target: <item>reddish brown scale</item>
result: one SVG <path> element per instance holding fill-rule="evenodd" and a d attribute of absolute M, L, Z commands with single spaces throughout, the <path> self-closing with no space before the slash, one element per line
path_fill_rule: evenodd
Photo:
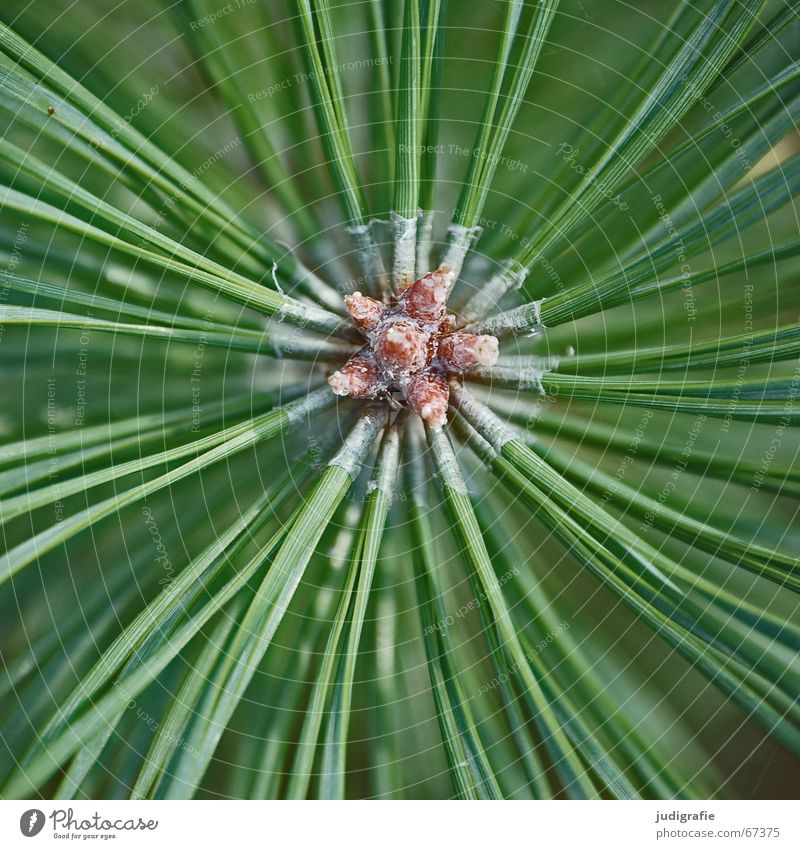
<path fill-rule="evenodd" d="M 377 332 L 375 337 L 374 348 L 376 359 L 379 365 L 393 377 L 404 377 L 425 367 L 428 361 L 428 343 L 430 334 L 424 331 L 417 322 L 397 317 L 386 321 Z"/>
<path fill-rule="evenodd" d="M 358 328 L 367 333 L 373 332 L 386 314 L 387 308 L 383 303 L 373 298 L 362 295 L 359 291 L 345 297 L 345 304 L 351 317 Z"/>
<path fill-rule="evenodd" d="M 440 428 L 446 423 L 446 419 L 449 400 L 449 387 L 444 375 L 437 370 L 427 369 L 417 374 L 412 380 L 406 392 L 406 397 L 410 406 L 430 428 Z"/>
<path fill-rule="evenodd" d="M 347 396 L 357 398 L 374 398 L 385 385 L 380 371 L 375 361 L 371 356 L 363 354 L 356 354 L 340 369 L 333 373 L 328 381 L 334 393 L 341 396 Z"/>
<path fill-rule="evenodd" d="M 456 317 L 452 314 L 448 313 L 442 318 L 438 328 L 438 336 L 440 337 L 454 332 L 457 326 L 457 322 Z"/>
<path fill-rule="evenodd" d="M 448 268 L 443 266 L 436 271 L 426 275 L 413 283 L 405 292 L 402 298 L 402 305 L 407 315 L 425 322 L 441 320 L 445 316 L 447 298 L 452 275 Z"/>
<path fill-rule="evenodd" d="M 498 342 L 496 337 L 488 335 L 476 335 L 465 333 L 455 333 L 439 338 L 438 354 L 442 367 L 449 372 L 463 372 L 480 366 L 489 367 L 496 364 L 499 354 Z"/>

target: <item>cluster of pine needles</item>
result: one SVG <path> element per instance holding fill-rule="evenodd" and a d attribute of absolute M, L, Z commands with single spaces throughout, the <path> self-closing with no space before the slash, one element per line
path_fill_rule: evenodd
<path fill-rule="evenodd" d="M 447 2 L 440 0 L 256 0 L 223 7 L 215 0 L 74 3 L 11 0 L 0 24 L 1 208 L 0 605 L 0 794 L 5 798 L 692 798 L 790 795 L 800 748 L 799 571 L 800 240 L 793 200 L 800 185 L 798 7 L 787 0 Z M 360 346 L 343 300 L 356 290 L 380 298 L 444 263 L 455 275 L 450 307 L 463 328 L 499 339 L 499 361 L 453 378 L 445 427 L 427 427 L 400 400 L 338 398 L 326 381 Z"/>

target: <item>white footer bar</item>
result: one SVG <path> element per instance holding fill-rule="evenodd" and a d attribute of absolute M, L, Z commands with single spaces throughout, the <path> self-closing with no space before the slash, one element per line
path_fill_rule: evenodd
<path fill-rule="evenodd" d="M 0 843 L 1 847 L 91 844 L 177 849 L 182 846 L 263 847 L 279 846 L 408 849 L 435 847 L 495 849 L 505 843 L 519 847 L 605 847 L 624 848 L 716 846 L 723 847 L 800 847 L 797 802 L 785 801 L 644 802 L 518 802 L 362 801 L 340 802 L 148 801 L 49 802 L 30 799 L 26 801 L 0 801 Z"/>

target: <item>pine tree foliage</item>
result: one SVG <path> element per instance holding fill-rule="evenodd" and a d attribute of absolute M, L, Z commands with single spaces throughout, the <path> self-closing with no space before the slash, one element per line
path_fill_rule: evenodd
<path fill-rule="evenodd" d="M 787 795 L 800 753 L 799 569 L 800 245 L 795 199 L 800 185 L 800 4 L 786 0 L 560 0 L 449 3 L 444 0 L 193 0 L 10 1 L 0 23 L 0 369 L 0 521 L 4 537 L 0 563 L 0 793 L 5 798 L 689 798 Z M 358 291 L 381 298 L 445 263 L 457 278 L 449 303 L 462 329 L 499 338 L 499 361 L 452 378 L 447 425 L 429 428 L 400 400 L 338 398 L 325 381 L 364 343 L 345 311 L 344 296 Z"/>

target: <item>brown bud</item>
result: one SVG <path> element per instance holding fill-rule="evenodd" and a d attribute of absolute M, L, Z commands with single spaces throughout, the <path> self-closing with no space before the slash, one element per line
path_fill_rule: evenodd
<path fill-rule="evenodd" d="M 438 321 L 444 316 L 450 283 L 452 282 L 452 274 L 448 268 L 442 267 L 436 271 L 424 276 L 413 283 L 406 291 L 403 296 L 403 303 L 407 314 L 412 317 L 424 321 Z"/>
<path fill-rule="evenodd" d="M 446 422 L 449 399 L 449 387 L 445 378 L 439 371 L 428 369 L 417 374 L 412 380 L 407 390 L 406 395 L 409 405 L 423 420 L 429 427 L 437 429 L 442 427 Z"/>
<path fill-rule="evenodd" d="M 359 291 L 352 294 L 345 296 L 345 304 L 350 315 L 357 327 L 365 332 L 372 332 L 384 316 L 386 311 L 386 306 L 381 302 L 373 298 L 362 295 Z"/>
<path fill-rule="evenodd" d="M 429 334 L 424 331 L 416 321 L 399 319 L 386 322 L 376 334 L 374 348 L 378 365 L 393 376 L 407 375 L 424 367 L 427 363 L 429 355 Z"/>
<path fill-rule="evenodd" d="M 383 387 L 383 385 L 377 365 L 371 357 L 360 354 L 356 354 L 340 369 L 328 378 L 328 383 L 336 395 L 358 398 L 374 398 Z"/>
<path fill-rule="evenodd" d="M 438 355 L 443 368 L 447 371 L 461 372 L 469 370 L 479 366 L 493 366 L 497 361 L 499 354 L 498 339 L 490 335 L 476 335 L 465 333 L 454 333 L 439 339 Z"/>

